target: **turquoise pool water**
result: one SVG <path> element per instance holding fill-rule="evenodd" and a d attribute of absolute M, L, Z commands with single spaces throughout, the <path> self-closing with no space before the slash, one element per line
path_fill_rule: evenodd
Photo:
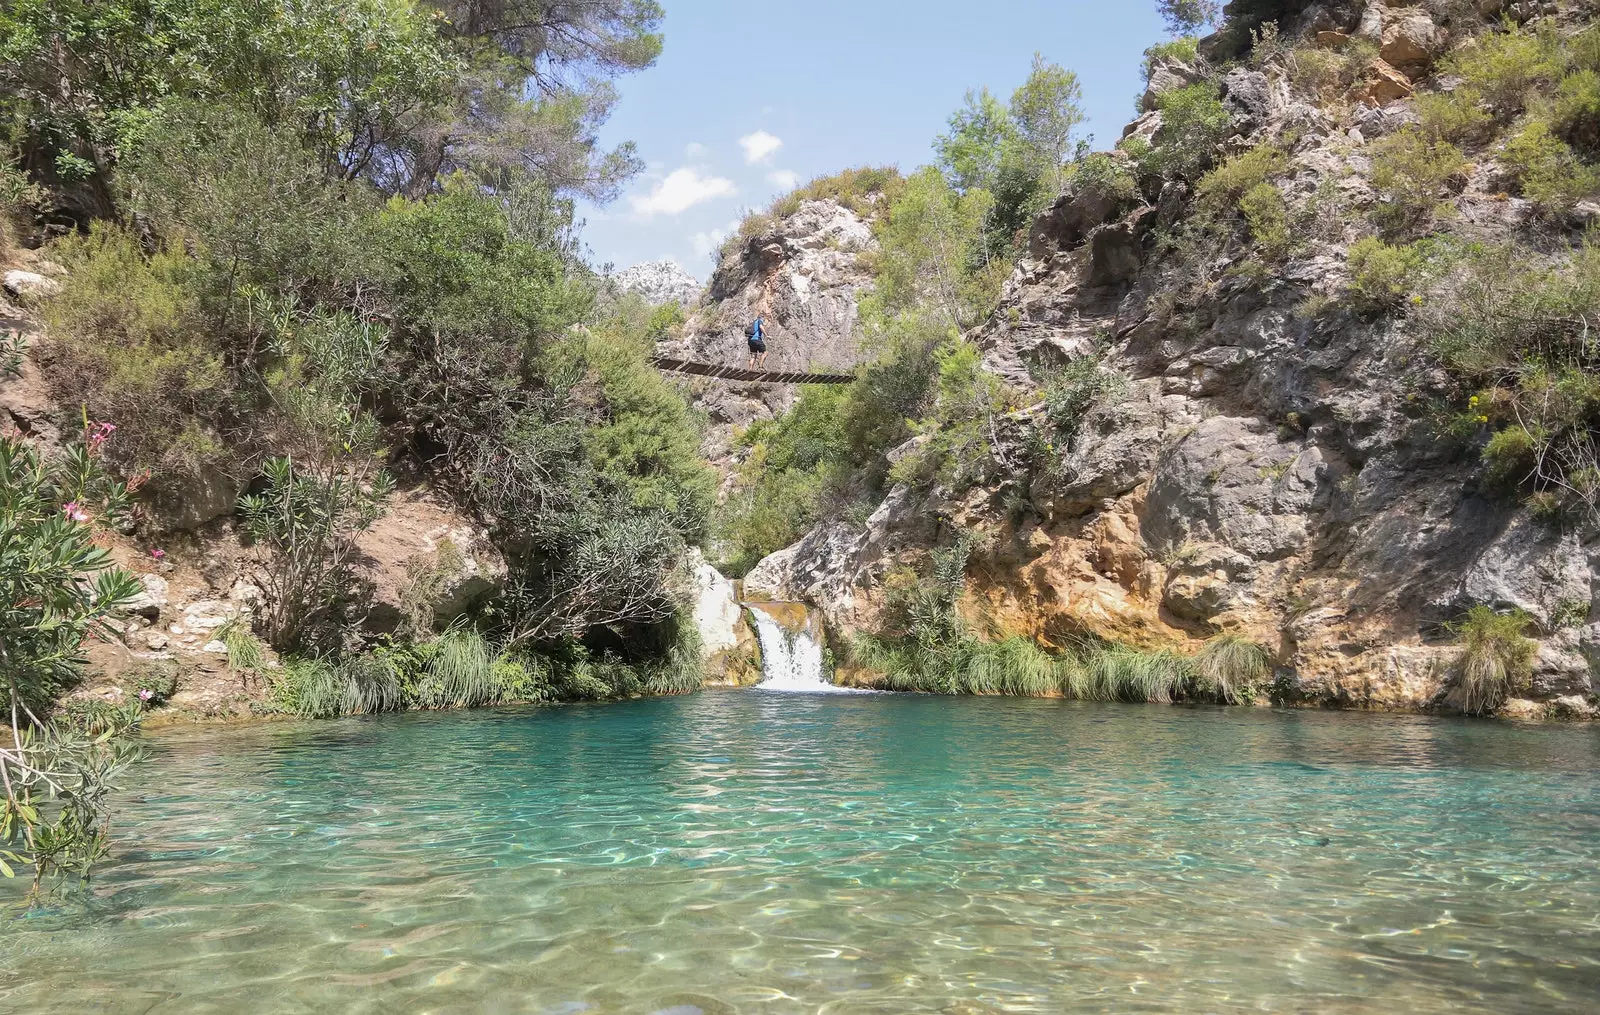
<path fill-rule="evenodd" d="M 746 691 L 612 705 L 421 715 L 156 736 L 121 805 L 117 858 L 94 883 L 92 899 L 26 915 L 13 904 L 0 913 L 0 1012 L 756 1013 L 1247 1012 L 1593 1012 L 1600 1003 L 1600 731 L 1386 716 L 873 695 L 817 697 Z"/>

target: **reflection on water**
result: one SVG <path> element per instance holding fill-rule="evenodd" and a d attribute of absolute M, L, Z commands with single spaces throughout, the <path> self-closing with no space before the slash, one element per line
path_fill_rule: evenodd
<path fill-rule="evenodd" d="M 807 697 L 755 691 L 636 703 L 296 724 L 155 738 L 152 761 L 136 771 L 120 814 L 118 860 L 96 881 L 92 899 L 29 915 L 12 906 L 0 924 L 0 1011 L 61 1012 L 997 1013 L 1002 1012 L 1590 1012 L 1600 980 L 1600 731 L 1398 717 L 891 696 Z"/>

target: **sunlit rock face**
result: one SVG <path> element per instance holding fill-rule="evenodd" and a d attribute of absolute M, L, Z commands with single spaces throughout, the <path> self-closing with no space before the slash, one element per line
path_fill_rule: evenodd
<path fill-rule="evenodd" d="M 1371 232 L 1371 142 L 1416 119 L 1409 92 L 1369 96 L 1366 106 L 1315 105 L 1290 89 L 1284 68 L 1269 62 L 1261 69 L 1232 71 L 1222 87 L 1239 149 L 1270 142 L 1284 149 L 1290 169 L 1277 180 L 1292 221 L 1309 222 L 1287 258 L 1253 273 L 1249 246 L 1227 250 L 1204 284 L 1173 300 L 1175 269 L 1159 248 L 1194 212 L 1194 195 L 1180 183 L 1118 203 L 1095 194 L 1064 194 L 1034 223 L 1023 255 L 991 319 L 968 333 L 989 370 L 1025 394 L 1068 363 L 1093 355 L 1123 379 L 1119 394 L 1087 411 L 1074 437 L 1030 460 L 1039 406 L 995 422 L 983 461 L 965 463 L 970 485 L 893 490 L 865 523 L 830 522 L 758 566 L 752 575 L 779 593 L 819 605 L 835 635 L 871 624 L 890 569 L 917 565 L 961 528 L 986 535 L 969 566 L 966 611 L 972 628 L 993 637 L 1020 633 L 1057 647 L 1087 635 L 1154 648 L 1196 649 L 1221 632 L 1242 634 L 1272 649 L 1281 698 L 1311 704 L 1412 709 L 1436 706 L 1460 654 L 1448 625 L 1476 605 L 1527 611 L 1540 644 L 1526 696 L 1542 704 L 1513 708 L 1579 716 L 1599 692 L 1600 624 L 1594 624 L 1600 549 L 1593 527 L 1543 523 L 1487 480 L 1476 448 L 1441 439 L 1428 406 L 1447 397 L 1449 380 L 1400 321 L 1356 313 L 1346 298 L 1349 246 Z M 1475 171 L 1451 198 L 1464 228 L 1489 243 L 1512 239 L 1533 213 L 1488 171 Z M 1392 5 L 1376 12 L 1373 38 L 1423 86 L 1449 35 L 1421 9 Z M 1361 5 L 1321 5 L 1303 31 L 1355 34 Z M 759 271 L 761 247 L 752 243 L 742 271 Z M 1160 131 L 1157 113 L 1130 128 L 1130 133 Z"/>
<path fill-rule="evenodd" d="M 669 259 L 635 265 L 616 274 L 615 281 L 619 289 L 637 294 L 651 304 L 660 305 L 676 302 L 685 308 L 691 308 L 698 302 L 702 288 L 701 282 L 674 261 Z"/>

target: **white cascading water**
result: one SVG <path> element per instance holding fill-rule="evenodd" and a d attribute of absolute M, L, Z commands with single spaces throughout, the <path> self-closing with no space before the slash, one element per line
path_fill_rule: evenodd
<path fill-rule="evenodd" d="M 840 690 L 825 680 L 822 647 L 809 631 L 788 631 L 775 619 L 759 607 L 751 605 L 749 609 L 755 623 L 761 648 L 764 678 L 760 685 L 762 689 L 792 692 L 831 692 Z"/>

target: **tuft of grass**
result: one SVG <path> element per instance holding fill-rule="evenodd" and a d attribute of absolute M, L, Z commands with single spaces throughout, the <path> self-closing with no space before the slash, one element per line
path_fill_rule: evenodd
<path fill-rule="evenodd" d="M 1193 663 L 1185 657 L 1170 651 L 1146 652 L 1127 645 L 1090 646 L 1080 652 L 1085 669 L 1084 696 L 1093 700 L 1141 703 L 1171 703 L 1176 693 L 1188 685 L 1193 675 Z"/>
<path fill-rule="evenodd" d="M 218 637 L 226 647 L 229 668 L 239 673 L 260 674 L 266 663 L 265 646 L 252 632 L 247 623 L 236 618 L 227 622 L 218 632 Z"/>
<path fill-rule="evenodd" d="M 382 656 L 369 654 L 350 657 L 338 663 L 317 659 L 292 659 L 287 661 L 273 686 L 274 696 L 280 709 L 308 718 L 333 718 L 393 711 L 404 707 L 405 699 L 399 678 L 392 665 Z"/>
<path fill-rule="evenodd" d="M 1449 627 L 1459 638 L 1462 650 L 1444 700 L 1446 706 L 1469 715 L 1488 715 L 1499 709 L 1511 692 L 1525 684 L 1530 676 L 1537 645 L 1524 634 L 1531 622 L 1529 615 L 1521 609 L 1502 614 L 1485 605 L 1471 608 L 1463 618 Z"/>
<path fill-rule="evenodd" d="M 448 632 L 439 639 L 437 647 L 417 688 L 417 703 L 420 708 L 433 709 L 477 707 L 498 701 L 502 688 L 496 677 L 493 654 L 482 635 L 470 629 L 459 629 Z"/>
<path fill-rule="evenodd" d="M 1194 690 L 1199 694 L 1208 695 L 1225 704 L 1242 704 L 1254 701 L 1270 671 L 1270 655 L 1261 645 L 1235 635 L 1222 635 L 1210 640 L 1194 660 Z"/>

